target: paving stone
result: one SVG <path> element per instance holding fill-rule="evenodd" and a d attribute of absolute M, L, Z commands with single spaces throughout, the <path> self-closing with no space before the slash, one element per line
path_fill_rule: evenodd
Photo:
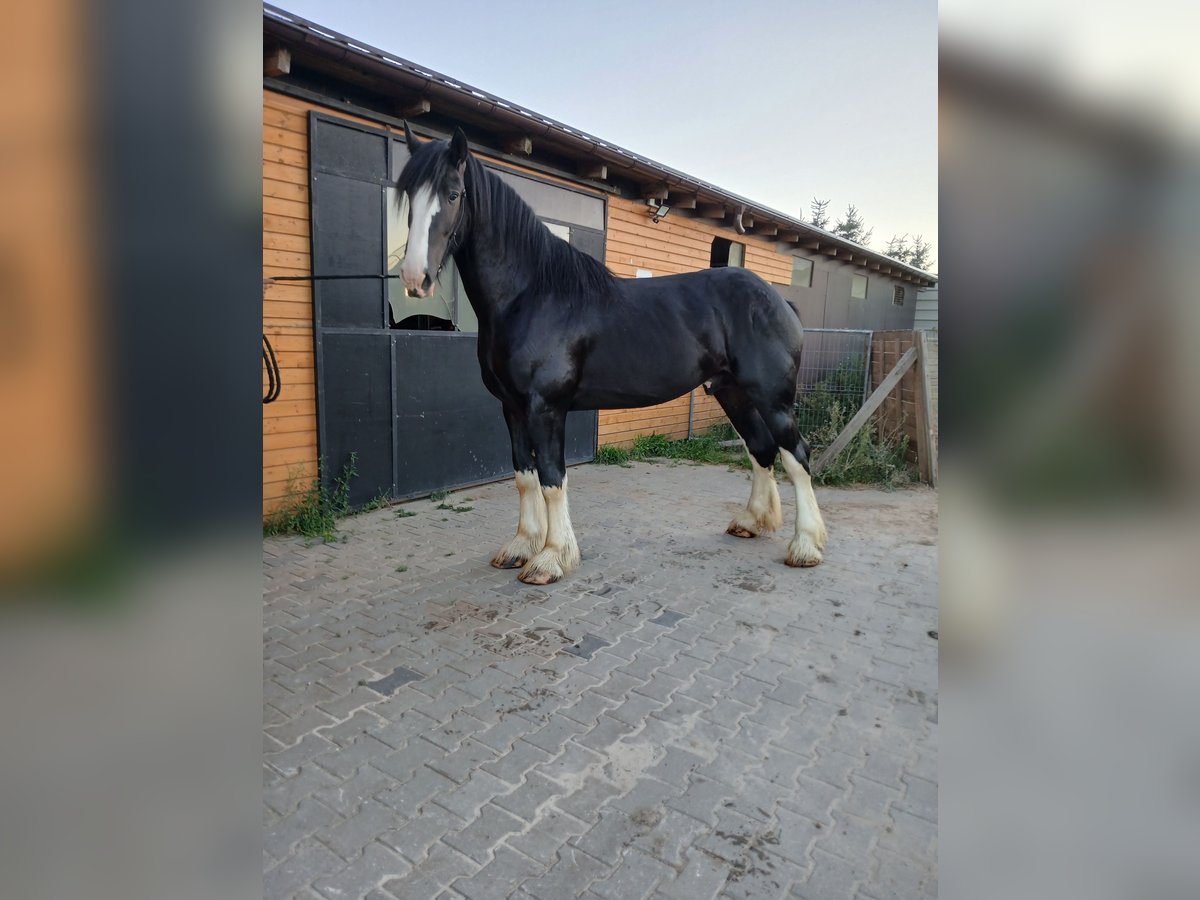
<path fill-rule="evenodd" d="M 377 842 L 366 847 L 361 856 L 355 859 L 335 874 L 316 879 L 313 884 L 317 891 L 331 900 L 343 900 L 348 897 L 361 897 L 384 881 L 394 879 L 411 869 L 409 863 L 397 854 Z"/>
<path fill-rule="evenodd" d="M 553 758 L 552 754 L 523 740 L 518 740 L 513 744 L 512 749 L 498 758 L 481 764 L 481 769 L 510 784 L 520 784 L 534 768 Z"/>
<path fill-rule="evenodd" d="M 846 860 L 820 850 L 812 850 L 812 867 L 806 879 L 793 887 L 793 895 L 808 900 L 827 900 L 834 897 L 854 897 L 857 889 L 856 885 L 868 875 L 867 868 L 863 863 Z"/>
<path fill-rule="evenodd" d="M 539 877 L 546 869 L 523 854 L 504 846 L 499 846 L 491 861 L 472 876 L 461 878 L 454 882 L 453 887 L 469 900 L 505 900 L 522 882 Z"/>
<path fill-rule="evenodd" d="M 433 799 L 447 794 L 456 788 L 455 783 L 444 776 L 426 767 L 421 767 L 407 780 L 390 789 L 376 794 L 376 799 L 395 810 L 400 819 L 410 819 L 420 815 L 427 803 Z M 466 819 L 466 815 L 460 815 L 460 819 Z"/>
<path fill-rule="evenodd" d="M 263 895 L 270 900 L 293 897 L 296 893 L 319 877 L 344 866 L 344 862 L 315 838 L 308 838 L 295 846 L 294 851 L 276 865 L 266 870 L 263 876 Z"/>
<path fill-rule="evenodd" d="M 609 878 L 594 883 L 590 889 L 591 893 L 606 900 L 643 900 L 651 895 L 659 883 L 670 880 L 676 875 L 675 871 L 658 860 L 634 848 L 630 848 L 620 860 L 620 864 Z"/>
<path fill-rule="evenodd" d="M 380 802 L 366 802 L 357 813 L 335 826 L 324 830 L 321 835 L 322 841 L 342 858 L 348 861 L 360 855 L 363 849 L 385 831 L 395 827 L 399 823 L 396 811 Z"/>
<path fill-rule="evenodd" d="M 559 850 L 571 837 L 585 833 L 589 825 L 550 805 L 543 808 L 533 827 L 520 834 L 510 835 L 506 840 L 506 844 L 547 867 L 554 864 Z"/>
<path fill-rule="evenodd" d="M 569 790 L 555 800 L 556 806 L 583 821 L 593 823 L 605 809 L 608 801 L 620 794 L 620 788 L 606 780 L 592 776 L 588 776 L 581 787 L 573 791 Z"/>
<path fill-rule="evenodd" d="M 264 851 L 274 858 L 281 860 L 290 854 L 292 846 L 301 840 L 316 835 L 320 835 L 342 823 L 342 818 L 336 812 L 312 797 L 300 801 L 294 811 L 280 818 L 264 835 Z"/>
<path fill-rule="evenodd" d="M 470 775 L 485 763 L 492 762 L 498 758 L 495 751 L 476 741 L 467 740 L 455 751 L 440 758 L 435 758 L 426 763 L 428 767 L 460 784 L 464 783 Z"/>
<path fill-rule="evenodd" d="M 609 868 L 594 858 L 568 845 L 560 850 L 555 864 L 543 875 L 526 881 L 521 887 L 524 891 L 539 900 L 563 900 L 563 898 L 578 896 L 595 880 L 609 873 Z"/>
<path fill-rule="evenodd" d="M 681 900 L 709 900 L 718 896 L 729 875 L 728 865 L 723 861 L 697 850 L 688 853 L 686 864 L 677 877 L 670 881 L 660 884 L 658 891 L 655 895 Z"/>
<path fill-rule="evenodd" d="M 532 770 L 517 788 L 509 793 L 498 796 L 493 802 L 498 806 L 525 822 L 532 822 L 536 819 L 538 810 L 550 800 L 563 794 L 566 789 L 561 785 Z"/>
<path fill-rule="evenodd" d="M 482 805 L 503 793 L 507 793 L 510 789 L 506 783 L 483 770 L 479 770 L 472 774 L 466 783 L 450 791 L 436 794 L 431 801 L 469 821 L 478 814 Z"/>
<path fill-rule="evenodd" d="M 522 831 L 524 822 L 492 803 L 483 806 L 479 815 L 471 820 L 470 824 L 460 831 L 448 834 L 443 838 L 444 842 L 481 865 L 485 865 L 491 858 L 493 851 L 502 839 L 510 833 Z"/>
<path fill-rule="evenodd" d="M 379 835 L 379 841 L 415 864 L 423 860 L 429 850 L 443 835 L 462 829 L 467 823 L 464 819 L 435 804 L 430 803 L 425 805 L 413 818 Z"/>

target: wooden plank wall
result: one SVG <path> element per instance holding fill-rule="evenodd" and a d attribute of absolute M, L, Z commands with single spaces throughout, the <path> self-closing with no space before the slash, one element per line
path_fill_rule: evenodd
<path fill-rule="evenodd" d="M 776 252 L 774 243 L 748 235 L 739 237 L 731 230 L 703 220 L 669 215 L 658 224 L 653 224 L 644 202 L 619 198 L 609 198 L 606 264 L 619 277 L 635 277 L 637 269 L 649 270 L 655 276 L 677 274 L 709 268 L 712 238 L 720 236 L 746 243 L 746 266 L 773 284 L 789 284 L 791 276 L 790 256 Z M 640 434 L 659 433 L 675 438 L 687 437 L 689 398 L 685 395 L 666 403 L 639 409 L 601 411 L 599 415 L 599 443 L 627 446 Z M 698 389 L 694 392 L 693 431 L 699 433 L 726 419 L 716 399 Z"/>
<path fill-rule="evenodd" d="M 274 348 L 280 369 L 282 386 L 278 401 L 263 406 L 263 500 L 265 516 L 280 506 L 290 486 L 304 488 L 316 476 L 317 450 L 312 301 L 311 285 L 304 283 L 266 285 L 268 276 L 311 275 L 308 173 L 308 103 L 264 90 L 263 157 L 263 330 Z"/>

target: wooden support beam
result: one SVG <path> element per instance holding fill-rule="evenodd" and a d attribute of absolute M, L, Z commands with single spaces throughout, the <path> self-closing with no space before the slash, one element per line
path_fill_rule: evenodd
<path fill-rule="evenodd" d="M 821 246 L 821 241 L 814 239 L 807 239 L 800 242 L 800 246 L 806 249 L 813 250 L 819 250 Z"/>
<path fill-rule="evenodd" d="M 825 255 L 836 258 L 838 256 L 839 250 L 837 247 L 824 247 L 819 251 Z"/>
<path fill-rule="evenodd" d="M 606 164 L 598 162 L 588 161 L 578 165 L 577 170 L 577 174 L 581 177 L 593 180 L 605 180 L 608 176 L 608 168 Z"/>
<path fill-rule="evenodd" d="M 918 464 L 921 481 L 931 485 L 937 485 L 937 447 L 933 432 L 933 418 L 932 395 L 930 382 L 928 335 L 927 331 L 915 331 L 914 335 L 918 352 L 917 375 L 916 419 Z"/>
<path fill-rule="evenodd" d="M 396 117 L 404 119 L 413 118 L 430 112 L 431 108 L 431 104 L 429 100 L 425 98 L 418 98 L 413 100 L 399 102 L 396 107 Z"/>
<path fill-rule="evenodd" d="M 881 271 L 883 268 L 882 264 L 875 262 L 869 263 L 869 268 L 874 271 Z"/>
<path fill-rule="evenodd" d="M 264 52 L 264 77 L 277 77 L 290 74 L 291 58 L 290 51 L 282 47 L 276 47 Z"/>
<path fill-rule="evenodd" d="M 506 153 L 514 155 L 522 155 L 529 156 L 532 152 L 532 139 L 528 136 L 523 135 L 507 139 L 502 145 L 502 150 Z"/>
<path fill-rule="evenodd" d="M 697 198 L 696 194 L 688 194 L 684 193 L 678 194 L 672 191 L 669 196 L 668 201 L 669 205 L 675 208 L 682 209 L 689 209 L 694 210 L 697 206 Z"/>
<path fill-rule="evenodd" d="M 657 184 L 643 185 L 641 191 L 641 196 L 643 200 L 655 199 L 661 201 L 665 201 L 668 196 L 669 190 L 666 183 L 655 183 Z"/>
<path fill-rule="evenodd" d="M 726 210 L 723 205 L 711 203 L 699 203 L 697 207 L 697 211 L 699 215 L 706 218 L 719 219 L 724 219 Z"/>
<path fill-rule="evenodd" d="M 800 241 L 800 234 L 796 231 L 788 231 L 786 230 L 779 233 L 779 240 L 782 242 L 786 242 L 795 243 Z"/>
<path fill-rule="evenodd" d="M 812 473 L 820 471 L 827 463 L 835 458 L 866 423 L 916 360 L 918 355 L 917 347 L 910 347 L 851 420 L 830 444 L 811 464 Z"/>
<path fill-rule="evenodd" d="M 775 224 L 767 222 L 759 222 L 755 228 L 755 234 L 764 237 L 770 237 L 778 234 L 778 228 Z"/>

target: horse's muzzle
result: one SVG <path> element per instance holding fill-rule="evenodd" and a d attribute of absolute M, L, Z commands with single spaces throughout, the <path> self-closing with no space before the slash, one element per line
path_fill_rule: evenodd
<path fill-rule="evenodd" d="M 411 287 L 406 286 L 406 295 L 411 298 L 427 298 L 432 295 L 433 279 L 426 273 L 419 288 L 415 289 Z"/>

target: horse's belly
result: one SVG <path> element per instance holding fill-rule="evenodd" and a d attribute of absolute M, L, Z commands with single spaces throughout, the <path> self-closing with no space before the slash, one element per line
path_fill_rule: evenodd
<path fill-rule="evenodd" d="M 669 401 L 687 393 L 711 376 L 695 368 L 666 373 L 649 371 L 640 368 L 622 371 L 609 371 L 606 379 L 597 373 L 581 380 L 572 403 L 572 409 L 615 409 L 645 407 Z"/>

